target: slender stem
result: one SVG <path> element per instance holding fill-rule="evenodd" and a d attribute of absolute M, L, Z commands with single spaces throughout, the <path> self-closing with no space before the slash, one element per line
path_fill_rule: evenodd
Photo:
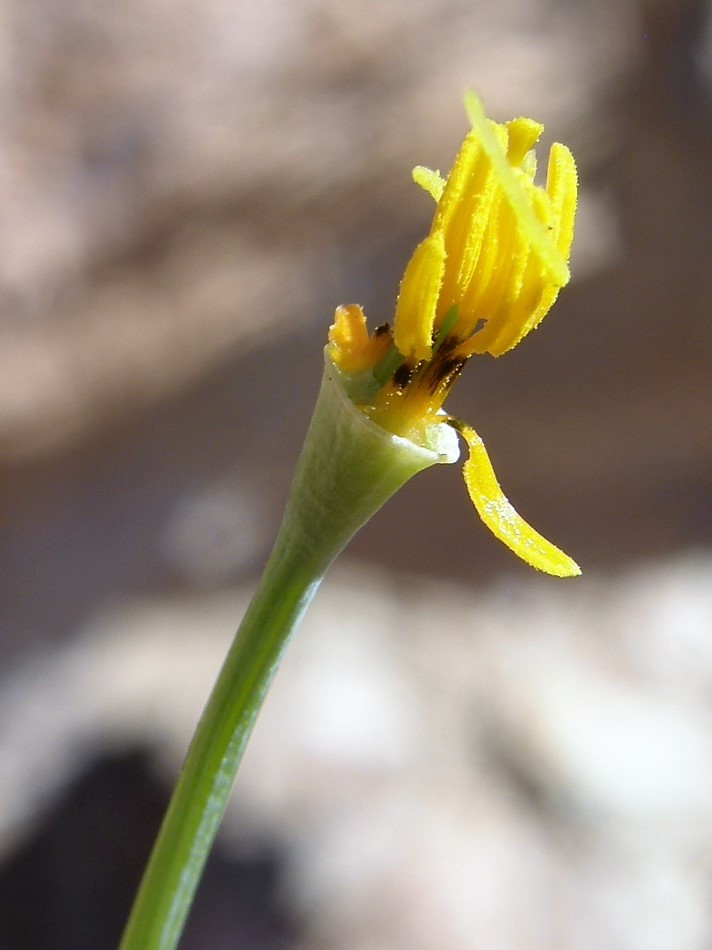
<path fill-rule="evenodd" d="M 297 546 L 282 538 L 277 544 L 259 586 L 235 638 L 196 731 L 129 920 L 121 944 L 122 950 L 169 950 L 176 947 L 230 794 L 233 781 L 256 717 L 290 635 L 321 581 L 305 562 Z"/>
<path fill-rule="evenodd" d="M 235 775 L 258 712 L 287 643 L 331 562 L 355 533 L 385 501 L 414 474 L 438 462 L 448 462 L 457 457 L 457 435 L 446 425 L 433 427 L 434 448 L 424 448 L 381 430 L 353 405 L 328 359 L 322 386 L 294 479 L 282 526 L 261 581 L 228 654 L 198 726 L 142 882 L 121 943 L 121 950 L 172 950 L 176 946 L 229 797 Z"/>

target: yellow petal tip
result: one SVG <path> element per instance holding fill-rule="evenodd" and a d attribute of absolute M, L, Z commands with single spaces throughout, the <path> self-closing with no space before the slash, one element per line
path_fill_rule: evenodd
<path fill-rule="evenodd" d="M 494 535 L 519 557 L 534 568 L 550 575 L 560 577 L 573 577 L 581 574 L 581 569 L 571 558 L 532 528 L 516 511 L 504 494 L 498 482 L 488 455 L 481 439 L 472 428 L 458 423 L 458 428 L 469 446 L 470 454 L 464 468 L 464 478 L 469 495 L 481 519 Z"/>
<path fill-rule="evenodd" d="M 445 179 L 440 175 L 439 171 L 430 169 L 424 166 L 414 166 L 412 173 L 412 177 L 415 183 L 428 193 L 437 202 L 440 200 L 445 186 Z"/>
<path fill-rule="evenodd" d="M 432 353 L 432 337 L 439 295 L 443 278 L 446 257 L 443 234 L 436 230 L 417 246 L 407 266 L 401 282 L 394 321 L 394 341 L 399 351 L 406 357 L 413 357 L 417 360 L 429 359 Z"/>

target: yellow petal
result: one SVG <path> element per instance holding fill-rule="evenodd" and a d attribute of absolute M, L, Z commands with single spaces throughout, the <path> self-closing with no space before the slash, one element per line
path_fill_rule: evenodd
<path fill-rule="evenodd" d="M 515 346 L 543 320 L 556 299 L 561 286 L 552 280 L 535 248 L 528 244 L 529 234 L 519 231 L 519 247 L 512 251 L 513 257 L 519 259 L 520 267 L 512 269 L 503 268 L 502 272 L 507 278 L 506 293 L 500 293 L 498 304 L 489 293 L 481 292 L 479 300 L 479 312 L 487 314 L 487 323 L 463 348 L 463 355 L 488 352 L 494 356 L 500 356 Z M 576 204 L 577 180 L 574 158 L 565 146 L 555 143 L 552 147 L 549 159 L 546 191 L 522 179 L 522 187 L 538 220 L 547 227 L 551 240 L 564 260 L 568 259 L 573 235 Z"/>
<path fill-rule="evenodd" d="M 546 228 L 538 218 L 528 200 L 526 191 L 522 187 L 521 179 L 512 167 L 494 132 L 497 125 L 487 119 L 479 99 L 471 92 L 465 96 L 465 103 L 469 118 L 478 141 L 489 159 L 498 180 L 498 184 L 504 193 L 517 218 L 519 226 L 524 233 L 528 244 L 539 258 L 551 281 L 561 287 L 568 282 L 569 274 L 566 258 L 562 256 Z M 523 136 L 530 127 L 522 125 L 519 129 Z"/>
<path fill-rule="evenodd" d="M 548 166 L 546 190 L 551 199 L 552 213 L 552 222 L 554 226 L 554 239 L 561 255 L 568 259 L 573 238 L 575 216 L 577 203 L 577 172 L 573 155 L 567 147 L 559 143 L 554 143 L 551 148 Z"/>
<path fill-rule="evenodd" d="M 351 373 L 361 372 L 372 368 L 384 354 L 390 345 L 390 339 L 387 334 L 381 335 L 375 334 L 369 337 L 366 318 L 361 307 L 355 304 L 336 307 L 334 321 L 328 333 L 329 354 L 335 365 L 344 372 Z"/>
<path fill-rule="evenodd" d="M 368 335 L 366 318 L 361 307 L 356 304 L 336 307 L 334 317 L 334 323 L 329 327 L 328 339 L 331 355 L 334 362 L 338 367 L 346 371 L 357 369 L 361 354 L 368 343 Z"/>
<path fill-rule="evenodd" d="M 412 175 L 414 182 L 426 191 L 437 202 L 440 200 L 445 186 L 445 181 L 438 171 L 432 170 L 424 166 L 417 166 L 413 168 Z"/>
<path fill-rule="evenodd" d="M 471 130 L 465 138 L 456 156 L 452 167 L 449 173 L 434 217 L 432 230 L 438 230 L 447 231 L 452 215 L 456 213 L 460 207 L 464 196 L 473 190 L 471 186 L 472 178 L 483 161 L 483 153 L 477 137 Z"/>
<path fill-rule="evenodd" d="M 463 302 L 469 288 L 475 287 L 481 289 L 488 283 L 488 270 L 495 268 L 500 256 L 500 243 L 489 239 L 501 205 L 501 192 L 491 165 L 483 151 L 479 148 L 477 160 L 473 163 L 456 207 L 449 213 L 445 234 L 448 263 L 439 310 L 441 315 L 454 304 Z M 476 312 L 475 319 L 469 308 L 463 304 L 460 308 L 455 334 L 463 338 L 470 332 L 480 314 Z M 496 126 L 495 132 L 506 147 L 506 131 Z M 449 180 L 444 193 L 444 203 L 450 187 Z"/>
<path fill-rule="evenodd" d="M 520 117 L 512 120 L 506 124 L 508 135 L 507 157 L 511 165 L 522 166 L 525 158 L 541 136 L 544 126 L 540 123 L 527 118 Z"/>
<path fill-rule="evenodd" d="M 504 302 L 509 300 L 512 276 L 522 259 L 520 249 L 525 246 L 517 227 L 517 222 L 512 210 L 504 199 L 501 190 L 497 189 L 489 204 L 486 226 L 481 239 L 481 249 L 473 272 L 462 296 L 461 310 L 469 317 L 468 332 L 472 331 L 478 319 L 487 319 L 487 326 Z"/>
<path fill-rule="evenodd" d="M 552 284 L 545 285 L 543 289 L 535 284 L 539 299 L 527 304 L 531 297 L 523 296 L 505 315 L 504 319 L 497 322 L 493 319 L 479 332 L 472 339 L 467 353 L 482 353 L 487 352 L 496 357 L 500 356 L 512 349 L 530 332 L 540 324 L 555 302 L 560 288 Z"/>
<path fill-rule="evenodd" d="M 536 569 L 558 577 L 578 576 L 582 571 L 573 560 L 539 534 L 521 518 L 503 493 L 481 439 L 471 427 L 458 424 L 458 429 L 469 445 L 470 455 L 464 467 L 464 479 L 471 499 L 486 526 L 519 557 Z"/>
<path fill-rule="evenodd" d="M 417 360 L 429 359 L 432 354 L 432 339 L 439 294 L 445 268 L 445 247 L 443 233 L 436 230 L 417 246 L 407 266 L 401 282 L 394 321 L 394 340 L 397 348 L 407 358 L 413 357 Z"/>

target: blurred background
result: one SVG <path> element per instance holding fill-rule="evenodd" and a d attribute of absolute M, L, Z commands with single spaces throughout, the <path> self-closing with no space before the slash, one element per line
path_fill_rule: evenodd
<path fill-rule="evenodd" d="M 130 0 L 113 6 L 76 0 L 3 0 L 0 14 L 0 950 L 113 949 L 196 718 L 271 544 L 319 383 L 324 339 L 336 304 L 361 302 L 374 325 L 390 318 L 403 265 L 429 225 L 430 201 L 409 180 L 414 163 L 447 170 L 467 126 L 460 96 L 475 87 L 494 119 L 528 114 L 546 123 L 544 149 L 556 138 L 572 146 L 583 188 L 570 284 L 538 332 L 503 360 L 474 360 L 447 405 L 480 430 L 507 493 L 521 513 L 584 566 L 583 578 L 565 583 L 534 574 L 489 536 L 468 504 L 458 465 L 417 477 L 365 528 L 328 578 L 283 664 L 261 718 L 186 936 L 184 947 L 310 950 L 707 950 L 712 944 L 712 394 L 711 390 L 712 22 L 704 0 L 261 0 Z"/>

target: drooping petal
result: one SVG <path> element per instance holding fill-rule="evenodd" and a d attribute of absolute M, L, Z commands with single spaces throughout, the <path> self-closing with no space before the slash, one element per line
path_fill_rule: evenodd
<path fill-rule="evenodd" d="M 418 360 L 429 359 L 432 354 L 432 340 L 438 301 L 444 273 L 446 254 L 443 234 L 436 230 L 417 246 L 406 268 L 400 287 L 393 327 L 395 347 L 406 357 Z"/>
<path fill-rule="evenodd" d="M 469 495 L 482 520 L 495 536 L 505 544 L 519 557 L 536 569 L 558 577 L 578 576 L 582 571 L 571 558 L 544 538 L 522 519 L 505 496 L 498 482 L 488 455 L 481 439 L 471 427 L 458 424 L 458 429 L 468 444 L 470 453 L 464 467 L 464 477 Z"/>

